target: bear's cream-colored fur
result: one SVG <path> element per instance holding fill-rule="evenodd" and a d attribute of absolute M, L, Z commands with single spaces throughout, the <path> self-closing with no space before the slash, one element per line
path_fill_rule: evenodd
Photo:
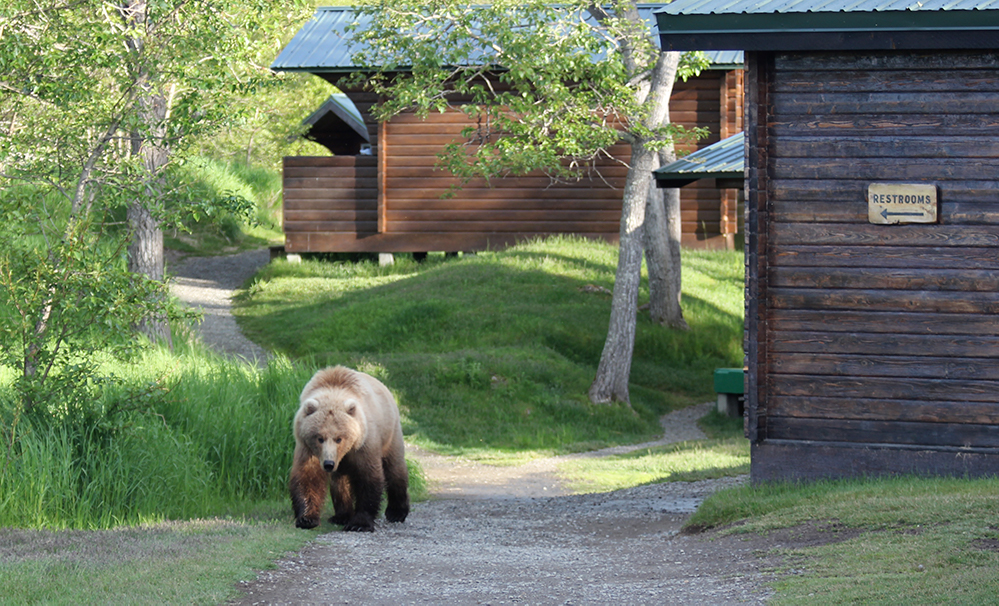
<path fill-rule="evenodd" d="M 409 512 L 408 478 L 399 413 L 394 398 L 384 384 L 369 375 L 340 366 L 319 370 L 303 389 L 293 427 L 296 445 L 289 484 L 296 525 L 302 529 L 318 526 L 328 486 L 333 501 L 334 515 L 330 521 L 352 531 L 373 531 L 383 492 L 387 492 L 386 519 L 391 522 L 404 522 Z"/>

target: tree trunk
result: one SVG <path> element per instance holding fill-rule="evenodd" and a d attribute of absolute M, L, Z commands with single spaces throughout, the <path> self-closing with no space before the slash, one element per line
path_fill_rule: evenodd
<path fill-rule="evenodd" d="M 137 53 L 135 82 L 142 92 L 137 105 L 142 130 L 132 133 L 132 153 L 141 159 L 145 174 L 145 197 L 130 204 L 128 211 L 128 220 L 133 235 L 128 250 L 130 271 L 161 283 L 164 279 L 163 233 L 158 221 L 149 209 L 158 199 L 162 168 L 169 162 L 169 151 L 164 143 L 172 98 L 172 89 L 168 95 L 162 90 L 157 90 L 149 81 L 149 75 L 143 62 L 144 42 L 140 37 L 130 41 L 130 49 Z M 165 317 L 148 317 L 138 328 L 152 340 L 163 342 L 172 348 L 172 342 L 169 325 Z M 126 0 L 123 11 L 125 22 L 138 28 L 147 28 L 148 10 L 147 0 Z"/>
<path fill-rule="evenodd" d="M 674 188 L 663 190 L 657 188 L 653 178 L 649 186 L 648 205 L 645 224 L 645 251 L 649 277 L 650 303 L 649 308 L 651 319 L 659 325 L 687 331 L 689 327 L 684 319 L 681 304 L 681 223 L 679 190 Z M 657 158 L 657 168 L 660 163 Z"/>
<path fill-rule="evenodd" d="M 630 402 L 628 385 L 635 338 L 638 290 L 640 281 L 642 253 L 645 246 L 646 214 L 653 170 L 658 166 L 658 152 L 648 148 L 644 139 L 637 138 L 632 141 L 632 156 L 623 196 L 618 263 L 613 293 L 611 314 L 607 336 L 595 378 L 589 390 L 589 399 L 595 403 L 607 403 L 614 400 Z M 658 129 L 669 124 L 668 105 L 679 63 L 679 52 L 657 53 L 657 57 L 645 83 L 636 89 L 636 97 L 648 110 L 642 119 L 647 128 Z M 617 8 L 623 11 L 621 15 L 633 24 L 641 23 L 635 4 L 625 4 Z M 630 52 L 623 52 L 625 65 L 631 73 L 639 73 Z M 671 247 L 665 246 L 658 258 L 664 261 L 657 270 L 673 265 L 666 256 Z M 592 6 L 589 11 L 598 19 L 606 19 L 606 13 L 598 6 Z M 625 37 L 620 40 L 627 51 L 631 46 L 631 41 Z"/>
<path fill-rule="evenodd" d="M 650 181 L 645 233 L 645 248 L 649 279 L 650 295 L 650 317 L 657 324 L 672 328 L 685 330 L 689 328 L 683 317 L 681 305 L 681 262 L 680 251 L 682 230 L 679 193 L 679 189 L 658 190 L 653 179 Z M 657 87 L 659 91 L 649 91 L 667 99 L 671 96 L 680 57 L 679 52 L 662 54 Z M 653 170 L 675 159 L 674 145 L 670 143 L 658 153 Z M 668 102 L 659 110 L 657 127 L 670 123 Z"/>
<path fill-rule="evenodd" d="M 632 160 L 627 177 L 623 198 L 620 232 L 619 256 L 612 299 L 612 306 L 607 336 L 595 378 L 589 390 L 589 399 L 595 403 L 608 403 L 612 401 L 630 402 L 629 389 L 630 371 L 635 339 L 638 291 L 640 282 L 643 245 L 643 235 L 648 191 L 657 154 L 639 142 L 632 145 Z"/>
<path fill-rule="evenodd" d="M 137 144 L 146 173 L 146 199 L 135 200 L 128 208 L 128 220 L 133 236 L 128 249 L 129 271 L 159 282 L 164 282 L 164 237 L 159 221 L 150 210 L 150 205 L 159 195 L 159 174 L 169 159 L 168 151 L 149 140 L 138 139 Z M 149 121 L 151 131 L 165 130 L 164 120 L 168 103 L 163 95 L 150 95 L 140 100 L 140 104 L 143 108 L 143 118 Z M 165 343 L 172 348 L 172 341 L 168 321 L 163 317 L 149 317 L 138 326 L 139 330 L 152 340 Z"/>
<path fill-rule="evenodd" d="M 158 221 L 146 206 L 139 201 L 129 205 L 127 217 L 132 231 L 132 240 L 128 249 L 128 264 L 130 272 L 143 275 L 153 280 L 163 282 L 164 275 L 163 233 Z M 164 317 L 150 317 L 140 323 L 137 328 L 153 341 L 161 342 L 172 348 L 172 340 L 169 324 Z"/>

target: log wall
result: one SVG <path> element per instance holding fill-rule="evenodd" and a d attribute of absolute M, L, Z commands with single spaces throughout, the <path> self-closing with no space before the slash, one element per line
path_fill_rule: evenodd
<path fill-rule="evenodd" d="M 747 79 L 749 144 L 747 258 L 747 433 L 753 441 L 753 480 L 883 473 L 994 473 L 999 444 L 999 176 L 999 55 L 988 53 L 883 54 L 752 54 Z M 868 223 L 866 195 L 870 182 L 930 183 L 938 187 L 938 224 L 876 225 Z"/>
<path fill-rule="evenodd" d="M 380 125 L 369 112 L 378 99 L 369 93 L 347 92 L 366 120 L 373 144 L 371 157 L 359 156 L 353 168 L 334 158 L 285 158 L 285 219 L 286 249 L 290 252 L 404 252 L 478 250 L 505 246 L 523 239 L 557 233 L 571 233 L 614 241 L 618 239 L 621 199 L 630 151 L 627 145 L 616 145 L 611 151 L 615 159 L 601 160 L 597 175 L 576 183 L 554 183 L 543 174 L 470 182 L 450 198 L 441 197 L 455 181 L 449 174 L 435 169 L 436 154 L 469 124 L 460 113 L 431 114 L 425 121 L 406 113 Z M 708 126 L 712 135 L 694 144 L 680 145 L 680 151 L 690 151 L 713 143 L 742 129 L 741 71 L 706 71 L 699 77 L 677 83 L 671 102 L 671 120 L 687 127 Z M 681 204 L 683 244 L 694 247 L 733 248 L 739 210 L 734 192 L 715 189 L 712 183 L 698 183 L 681 189 Z M 347 183 L 362 184 L 362 190 L 349 195 Z M 321 200 L 323 187 L 330 187 L 325 208 Z M 358 223 L 351 226 L 347 213 L 355 211 Z"/>

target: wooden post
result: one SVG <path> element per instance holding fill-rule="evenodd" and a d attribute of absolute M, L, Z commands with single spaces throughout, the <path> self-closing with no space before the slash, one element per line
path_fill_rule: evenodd
<path fill-rule="evenodd" d="M 747 194 L 746 255 L 747 273 L 745 302 L 746 346 L 746 386 L 745 405 L 747 412 L 746 435 L 755 445 L 766 439 L 767 404 L 766 381 L 768 366 L 767 302 L 769 274 L 767 246 L 769 229 L 769 185 L 768 162 L 769 141 L 768 118 L 771 112 L 770 94 L 774 61 L 773 53 L 751 52 L 747 54 L 747 125 L 746 142 L 749 152 L 747 156 Z"/>
<path fill-rule="evenodd" d="M 388 121 L 383 121 L 379 123 L 378 134 L 378 147 L 377 151 L 378 163 L 378 184 L 377 227 L 378 233 L 387 233 L 386 210 L 387 197 L 386 186 L 387 160 L 387 139 Z"/>

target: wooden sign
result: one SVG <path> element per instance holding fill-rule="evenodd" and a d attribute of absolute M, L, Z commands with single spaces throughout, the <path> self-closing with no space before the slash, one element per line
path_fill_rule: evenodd
<path fill-rule="evenodd" d="M 873 183 L 869 185 L 868 198 L 869 222 L 875 224 L 925 223 L 937 223 L 937 193 L 935 185 L 919 184 Z"/>

